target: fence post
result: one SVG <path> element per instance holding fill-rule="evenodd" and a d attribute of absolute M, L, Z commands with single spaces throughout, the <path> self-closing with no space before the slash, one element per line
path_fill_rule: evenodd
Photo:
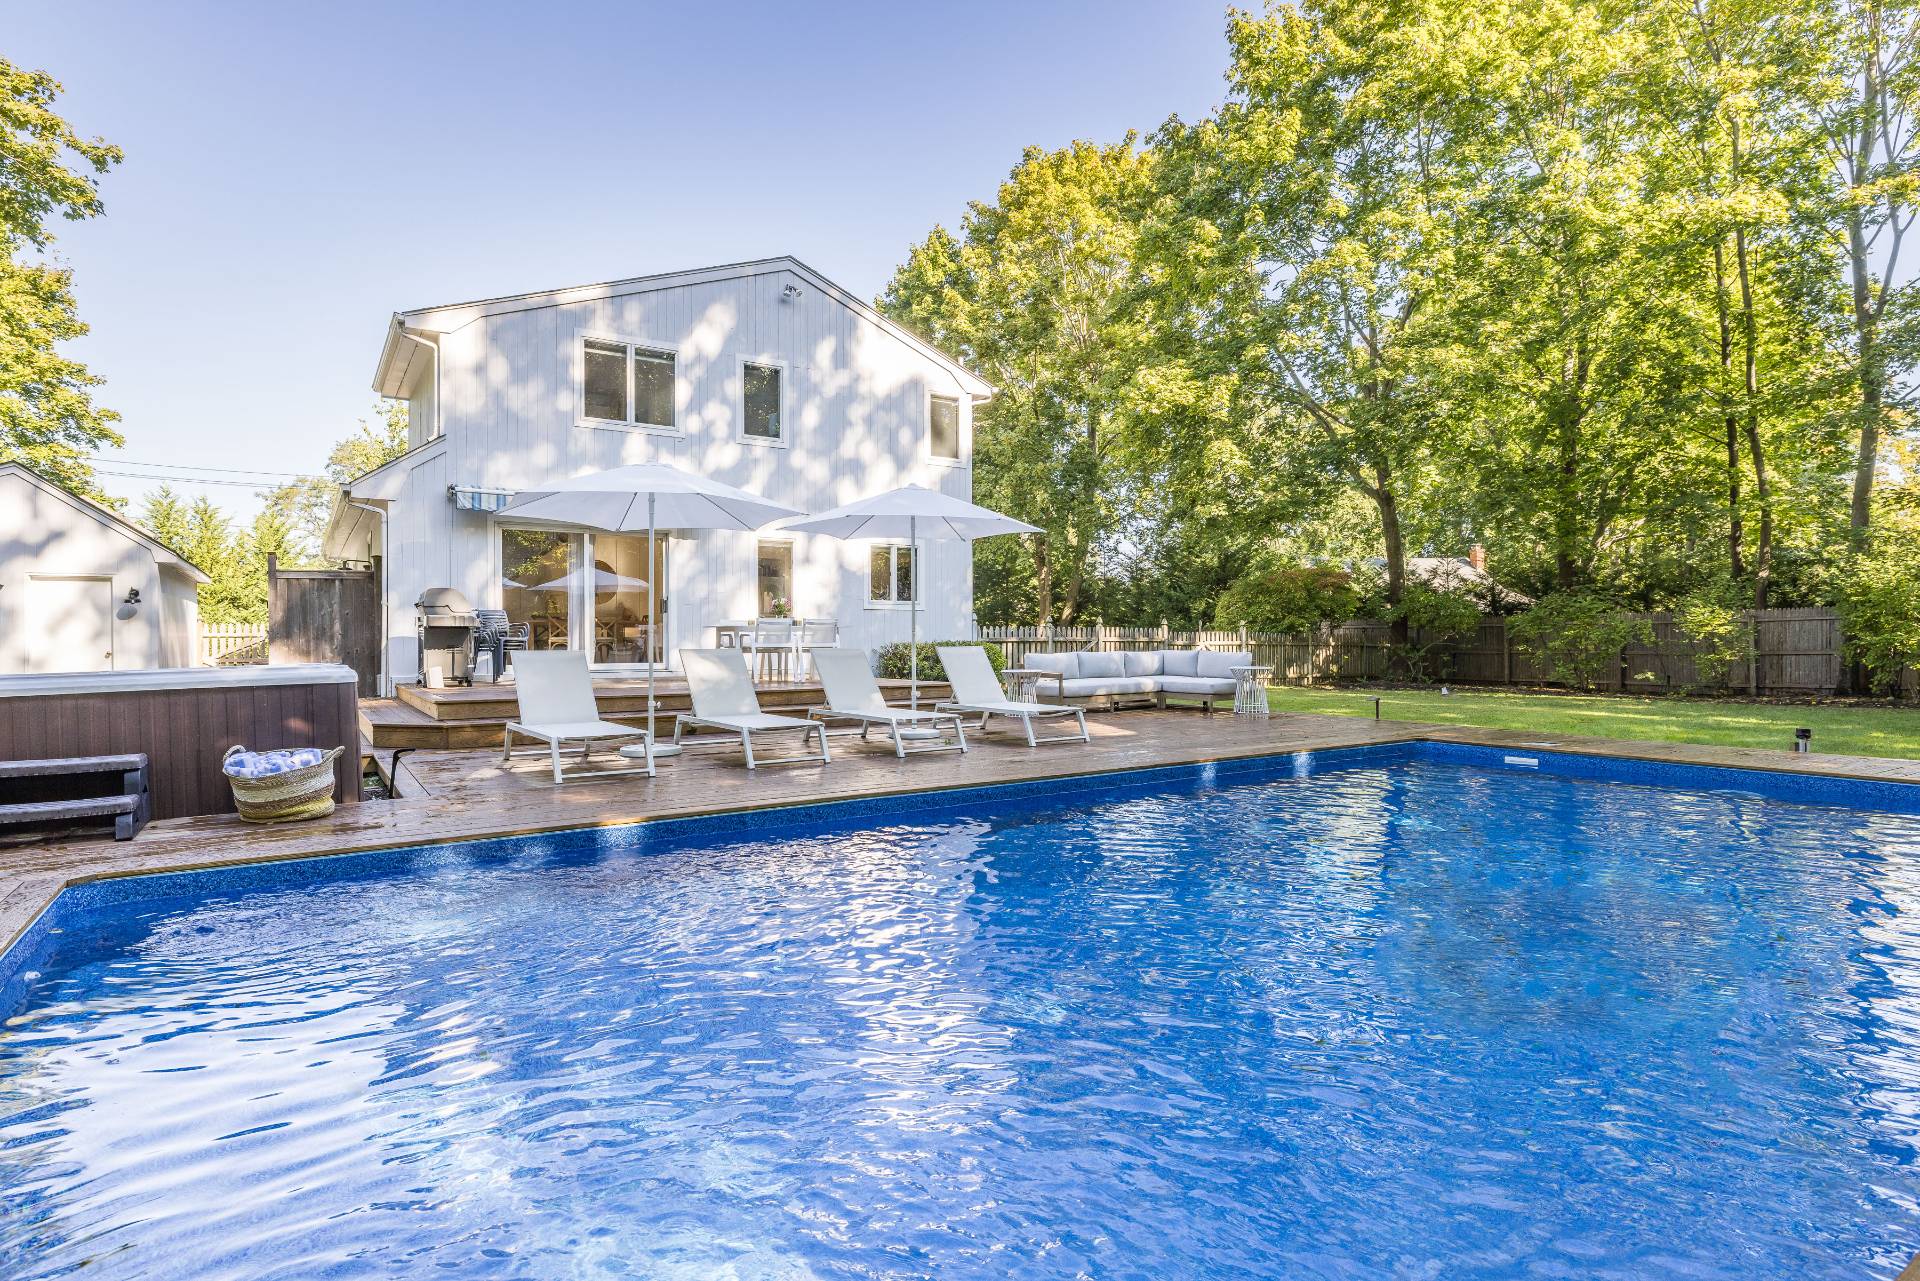
<path fill-rule="evenodd" d="M 1750 697 L 1757 697 L 1760 689 L 1759 671 L 1760 655 L 1760 621 L 1757 613 L 1750 617 L 1750 651 L 1748 681 Z"/>
<path fill-rule="evenodd" d="M 1247 651 L 1250 647 L 1249 643 L 1248 628 L 1244 621 L 1239 627 L 1239 647 L 1241 651 Z"/>

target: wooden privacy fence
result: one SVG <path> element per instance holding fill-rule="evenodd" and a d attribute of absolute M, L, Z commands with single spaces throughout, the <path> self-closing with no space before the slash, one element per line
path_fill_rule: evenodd
<path fill-rule="evenodd" d="M 1830 694 L 1840 690 L 1847 676 L 1840 617 L 1826 609 L 1774 609 L 1742 613 L 1742 652 L 1717 683 L 1704 682 L 1698 656 L 1700 649 L 1666 612 L 1641 615 L 1651 624 L 1652 642 L 1627 646 L 1597 682 L 1601 688 L 1629 693 L 1708 688 L 1756 696 Z M 1068 650 L 1129 650 L 1202 647 L 1253 652 L 1257 663 L 1273 668 L 1273 681 L 1292 683 L 1383 679 L 1394 673 L 1391 624 L 1357 620 L 1301 636 L 1230 628 L 1184 631 L 1161 627 L 995 625 L 978 627 L 978 637 L 1004 646 L 1009 666 L 1021 664 L 1029 654 Z M 1485 616 L 1472 635 L 1432 646 L 1423 663 L 1427 676 L 1460 684 L 1542 685 L 1555 683 L 1547 669 L 1531 660 L 1510 635 L 1507 618 Z M 1911 669 L 1902 676 L 1901 687 L 1911 697 L 1920 681 Z M 1426 647 L 1431 638 L 1416 630 L 1410 640 L 1416 648 Z"/>
<path fill-rule="evenodd" d="M 232 666 L 267 663 L 268 659 L 268 629 L 264 624 L 242 623 L 202 623 L 199 630 L 198 663 L 203 666 Z"/>
<path fill-rule="evenodd" d="M 376 570 L 282 570 L 270 555 L 268 576 L 270 661 L 277 664 L 318 662 L 343 664 L 355 670 L 361 697 L 377 695 L 381 612 Z"/>

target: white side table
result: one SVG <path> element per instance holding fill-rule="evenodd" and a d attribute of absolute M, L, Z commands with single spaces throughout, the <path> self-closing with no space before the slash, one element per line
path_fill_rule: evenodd
<path fill-rule="evenodd" d="M 1037 669 L 1015 668 L 1005 668 L 1002 673 L 1003 684 L 1008 700 L 1016 702 L 1038 702 L 1038 687 L 1041 679 L 1050 674 Z"/>
<path fill-rule="evenodd" d="M 1267 697 L 1267 679 L 1273 669 L 1268 666 L 1237 666 L 1229 669 L 1236 681 L 1234 714 L 1261 717 L 1269 717 L 1270 709 Z"/>

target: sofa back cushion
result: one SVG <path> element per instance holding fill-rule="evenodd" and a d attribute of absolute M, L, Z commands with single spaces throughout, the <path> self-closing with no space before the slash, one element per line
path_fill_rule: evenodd
<path fill-rule="evenodd" d="M 1030 653 L 1021 665 L 1029 669 L 1050 673 L 1066 679 L 1073 679 L 1079 675 L 1078 664 L 1079 654 L 1072 652 L 1062 653 Z"/>
<path fill-rule="evenodd" d="M 1169 676 L 1193 677 L 1198 675 L 1197 668 L 1198 652 L 1193 650 L 1168 650 L 1161 652 L 1162 660 L 1162 673 Z"/>
<path fill-rule="evenodd" d="M 1129 677 L 1156 677 L 1162 674 L 1162 661 L 1160 651 L 1127 651 L 1122 654 L 1125 675 Z"/>
<path fill-rule="evenodd" d="M 1234 676 L 1230 668 L 1253 665 L 1251 652 L 1221 652 L 1203 651 L 1198 656 L 1197 675 L 1204 678 L 1230 679 Z"/>
<path fill-rule="evenodd" d="M 1095 652 L 1082 652 L 1076 656 L 1078 661 L 1078 675 L 1082 678 L 1117 678 L 1126 675 L 1123 655 L 1119 653 Z"/>

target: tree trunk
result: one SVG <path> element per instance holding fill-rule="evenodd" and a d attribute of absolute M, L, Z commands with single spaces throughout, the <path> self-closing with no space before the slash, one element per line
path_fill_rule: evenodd
<path fill-rule="evenodd" d="M 1729 405 L 1723 421 L 1726 468 L 1729 567 L 1732 577 L 1737 580 L 1745 577 L 1744 548 L 1744 530 L 1741 506 L 1742 493 L 1740 448 L 1741 428 L 1738 416 Z M 1714 261 L 1720 361 L 1724 383 L 1732 381 L 1733 330 L 1730 311 L 1729 292 L 1725 271 L 1724 241 L 1718 239 L 1714 246 Z"/>
<path fill-rule="evenodd" d="M 1885 393 L 1885 370 L 1878 339 L 1879 305 L 1874 295 L 1871 251 L 1860 206 L 1849 206 L 1846 218 L 1853 315 L 1857 346 L 1860 426 L 1850 510 L 1851 534 L 1856 545 L 1866 544 L 1871 516 L 1871 501 Z M 1858 189 L 1868 176 L 1862 169 L 1870 165 L 1884 126 L 1877 109 L 1880 87 L 1877 50 L 1868 51 L 1863 69 L 1862 116 L 1850 184 Z"/>
<path fill-rule="evenodd" d="M 1759 510 L 1759 523 L 1754 555 L 1754 609 L 1766 609 L 1770 585 L 1773 530 L 1771 491 L 1760 427 L 1757 363 L 1757 324 L 1752 291 L 1750 258 L 1744 229 L 1735 229 L 1736 263 L 1742 310 L 1744 414 L 1744 432 L 1755 480 L 1755 497 Z"/>
<path fill-rule="evenodd" d="M 1031 545 L 1035 568 L 1036 600 L 1036 612 L 1041 622 L 1052 622 L 1054 605 L 1053 598 L 1053 579 L 1050 555 L 1050 536 L 1045 533 L 1034 535 Z"/>
<path fill-rule="evenodd" d="M 1392 490 L 1392 473 L 1385 464 L 1375 464 L 1373 483 L 1363 487 L 1375 503 L 1379 513 L 1387 578 L 1387 600 L 1395 610 L 1391 622 L 1392 661 L 1397 665 L 1403 662 L 1410 636 L 1407 621 L 1397 608 L 1402 602 L 1405 586 L 1405 558 L 1404 535 L 1398 514 L 1397 499 Z"/>

